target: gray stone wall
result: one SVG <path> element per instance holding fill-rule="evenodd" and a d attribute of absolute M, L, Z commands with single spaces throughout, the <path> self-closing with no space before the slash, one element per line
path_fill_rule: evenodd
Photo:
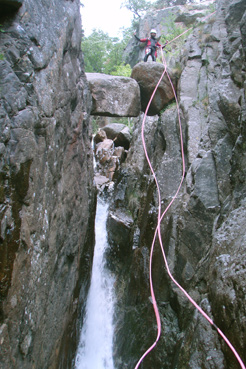
<path fill-rule="evenodd" d="M 83 69 L 83 60 L 81 50 L 81 24 L 79 12 L 80 0 L 69 1 L 65 0 L 25 0 L 16 2 L 6 14 L 1 13 L 0 50 L 0 202 L 0 343 L 0 368 L 67 368 L 76 347 L 78 328 L 75 323 L 81 310 L 86 294 L 90 272 L 94 238 L 93 224 L 95 201 L 93 182 L 92 155 L 90 144 L 89 119 L 91 99 Z"/>
<path fill-rule="evenodd" d="M 246 171 L 245 160 L 245 125 L 246 121 L 245 82 L 245 27 L 246 5 L 245 0 L 218 0 L 216 4 L 216 13 L 195 29 L 186 42 L 179 61 L 182 70 L 178 85 L 178 95 L 183 131 L 186 168 L 186 176 L 180 195 L 163 220 L 162 227 L 162 237 L 170 268 L 178 282 L 185 288 L 230 339 L 244 362 L 246 362 L 245 317 L 246 310 L 245 299 L 246 286 L 245 271 L 245 175 Z M 132 233 L 132 250 L 124 260 L 118 260 L 118 267 L 121 273 L 118 282 L 118 300 L 116 325 L 117 337 L 115 346 L 117 367 L 134 366 L 140 357 L 156 339 L 156 324 L 150 296 L 148 270 L 149 254 L 157 216 L 157 196 L 153 179 L 145 161 L 140 137 L 142 118 L 136 124 L 130 149 L 126 162 L 119 175 L 112 207 L 131 212 L 134 222 Z M 239 368 L 238 364 L 225 343 L 219 337 L 215 330 L 197 313 L 184 296 L 170 281 L 167 275 L 159 246 L 157 241 L 154 254 L 152 270 L 156 296 L 160 310 L 163 332 L 158 345 L 142 364 L 142 368 Z M 159 117 L 147 117 L 145 133 L 148 152 L 155 169 L 159 183 L 163 209 L 169 203 L 176 191 L 181 175 L 181 161 L 177 115 L 175 107 L 171 106 Z"/>

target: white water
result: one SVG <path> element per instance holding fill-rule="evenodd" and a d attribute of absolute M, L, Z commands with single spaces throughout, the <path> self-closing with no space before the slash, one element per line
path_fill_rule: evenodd
<path fill-rule="evenodd" d="M 114 279 L 110 273 L 105 267 L 104 257 L 104 253 L 107 246 L 107 241 L 106 222 L 108 206 L 99 199 L 97 205 L 97 209 L 95 225 L 95 235 L 96 239 L 92 271 L 92 277 L 86 307 L 86 314 L 75 361 L 75 369 L 114 369 L 113 360 L 113 324 L 112 324 L 114 304 Z"/>

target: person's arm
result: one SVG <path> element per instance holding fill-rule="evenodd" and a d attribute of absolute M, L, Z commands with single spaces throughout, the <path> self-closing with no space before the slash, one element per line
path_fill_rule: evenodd
<path fill-rule="evenodd" d="M 163 50 L 168 43 L 168 41 L 166 41 L 164 45 L 163 44 L 162 48 Z"/>
<path fill-rule="evenodd" d="M 138 42 L 145 42 L 148 40 L 146 39 L 140 39 L 137 35 L 136 37 L 136 33 L 134 33 L 134 35 Z"/>

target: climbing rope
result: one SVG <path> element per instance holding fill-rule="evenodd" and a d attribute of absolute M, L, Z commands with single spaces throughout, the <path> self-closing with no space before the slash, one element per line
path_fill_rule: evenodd
<path fill-rule="evenodd" d="M 159 341 L 161 334 L 161 321 L 153 285 L 152 274 L 152 265 L 154 248 L 157 236 L 158 235 L 159 242 L 164 262 L 168 275 L 173 282 L 192 304 L 213 327 L 223 339 L 229 347 L 238 361 L 242 369 L 246 369 L 245 365 L 234 347 L 225 335 L 201 307 L 197 304 L 183 287 L 176 281 L 171 272 L 168 264 L 167 257 L 164 250 L 161 233 L 161 223 L 165 215 L 177 197 L 179 193 L 185 177 L 185 161 L 182 128 L 178 100 L 173 84 L 167 70 L 167 64 L 163 54 L 163 51 L 161 47 L 162 61 L 164 66 L 164 70 L 151 96 L 147 106 L 145 112 L 142 124 L 141 137 L 145 156 L 154 179 L 156 185 L 158 197 L 158 215 L 157 224 L 151 246 L 149 265 L 149 271 L 150 289 L 153 307 L 156 319 L 157 327 L 157 335 L 154 342 L 144 353 L 136 364 L 135 369 L 138 369 L 145 357 L 152 351 Z M 147 150 L 144 134 L 145 124 L 149 108 L 158 87 L 165 74 L 166 74 L 172 89 L 176 102 L 180 136 L 180 142 L 182 162 L 182 176 L 176 192 L 169 204 L 162 213 L 161 210 L 161 196 L 160 189 L 156 175 L 151 163 Z M 170 43 L 190 30 L 190 28 L 169 42 Z"/>

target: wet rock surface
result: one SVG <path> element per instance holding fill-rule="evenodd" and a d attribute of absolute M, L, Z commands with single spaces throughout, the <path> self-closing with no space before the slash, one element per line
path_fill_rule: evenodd
<path fill-rule="evenodd" d="M 79 319 L 85 299 L 89 281 L 94 239 L 93 224 L 94 220 L 95 194 L 93 183 L 92 152 L 90 144 L 89 119 L 91 100 L 88 85 L 83 69 L 83 60 L 80 46 L 81 38 L 81 23 L 79 15 L 79 1 L 38 1 L 26 0 L 11 2 L 21 6 L 19 10 L 1 19 L 1 43 L 0 80 L 0 221 L 1 228 L 0 243 L 0 368 L 68 368 L 71 364 L 78 337 Z"/>
<path fill-rule="evenodd" d="M 182 70 L 178 85 L 186 167 L 186 177 L 178 198 L 163 219 L 161 232 L 170 269 L 178 281 L 223 331 L 231 341 L 245 363 L 245 268 L 243 263 L 245 250 L 245 144 L 245 121 L 246 117 L 245 86 L 245 28 L 243 22 L 245 18 L 245 1 L 218 0 L 216 4 L 216 12 L 209 20 L 195 29 L 186 42 L 181 59 Z M 111 211 L 128 210 L 132 217 L 132 248 L 126 259 L 118 264 L 117 292 L 115 358 L 116 367 L 134 366 L 147 348 L 156 340 L 156 325 L 150 297 L 148 269 L 149 255 L 157 217 L 157 196 L 153 178 L 148 168 L 141 143 L 141 117 L 135 124 L 130 150 L 116 182 Z M 163 326 L 163 335 L 152 353 L 143 360 L 142 368 L 164 368 L 237 368 L 238 364 L 225 343 L 219 337 L 215 330 L 197 313 L 184 296 L 170 281 L 166 273 L 158 244 L 154 251 L 152 268 L 155 291 Z M 182 170 L 180 151 L 180 135 L 175 107 L 169 107 L 159 116 L 147 117 L 145 124 L 145 136 L 148 153 L 155 169 L 161 192 L 162 209 L 169 204 L 178 186 Z"/>
<path fill-rule="evenodd" d="M 121 165 L 124 161 L 127 155 L 127 151 L 130 145 L 131 140 L 132 136 L 129 129 L 126 125 L 118 123 L 111 123 L 100 129 L 94 137 L 94 149 L 96 165 L 95 170 L 95 182 L 99 191 L 102 192 L 108 188 L 108 186 L 112 187 L 114 178 L 116 174 L 119 170 Z"/>

